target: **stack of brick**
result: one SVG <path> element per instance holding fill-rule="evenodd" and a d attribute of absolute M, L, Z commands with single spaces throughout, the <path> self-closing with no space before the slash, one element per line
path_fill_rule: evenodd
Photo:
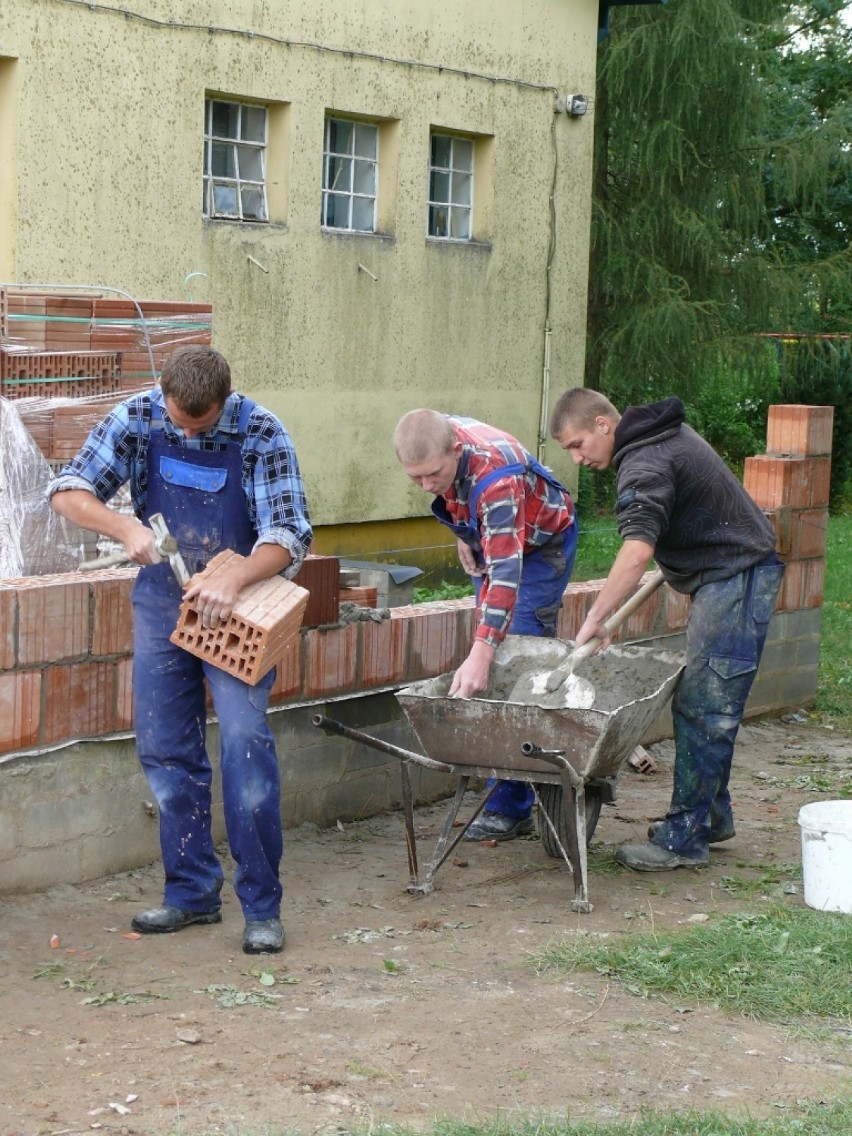
<path fill-rule="evenodd" d="M 240 594 L 228 620 L 215 628 L 204 627 L 193 601 L 187 599 L 182 602 L 177 626 L 171 636 L 171 641 L 189 652 L 251 685 L 256 685 L 284 655 L 291 644 L 298 638 L 308 598 L 308 591 L 293 582 L 278 576 L 247 586 Z M 201 575 L 209 579 L 241 562 L 245 558 L 232 551 L 226 550 L 212 559 Z"/>
<path fill-rule="evenodd" d="M 746 458 L 743 483 L 754 500 L 767 514 L 775 527 L 779 554 L 787 565 L 778 606 L 778 611 L 795 611 L 822 607 L 825 573 L 825 552 L 830 484 L 833 416 L 833 406 L 774 405 L 769 408 L 766 455 Z"/>
<path fill-rule="evenodd" d="M 93 424 L 124 395 L 151 387 L 158 381 L 164 359 L 175 348 L 188 343 L 211 344 L 212 334 L 212 306 L 163 300 L 136 301 L 99 296 L 83 296 L 10 288 L 0 289 L 0 396 L 20 401 L 19 413 L 46 458 L 63 462 L 75 453 Z"/>

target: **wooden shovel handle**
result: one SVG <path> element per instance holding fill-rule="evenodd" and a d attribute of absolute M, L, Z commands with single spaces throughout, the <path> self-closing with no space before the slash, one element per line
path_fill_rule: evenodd
<path fill-rule="evenodd" d="M 609 636 L 618 629 L 642 604 L 648 598 L 663 584 L 664 577 L 660 570 L 656 570 L 642 586 L 605 622 L 604 626 Z M 556 688 L 573 670 L 576 664 L 593 654 L 601 646 L 602 638 L 594 637 L 576 649 L 568 656 L 552 671 L 547 683 L 547 689 L 550 691 Z"/>

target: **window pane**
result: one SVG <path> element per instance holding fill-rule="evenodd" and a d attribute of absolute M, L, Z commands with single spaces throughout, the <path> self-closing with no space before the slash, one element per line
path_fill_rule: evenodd
<path fill-rule="evenodd" d="M 455 173 L 452 176 L 452 204 L 470 205 L 471 199 L 471 175 Z"/>
<path fill-rule="evenodd" d="M 355 123 L 354 152 L 357 156 L 375 160 L 377 153 L 377 129 L 373 124 Z"/>
<path fill-rule="evenodd" d="M 352 199 L 348 195 L 338 194 L 328 194 L 326 198 L 326 211 L 325 224 L 329 227 L 349 229 L 349 219 L 349 206 Z"/>
<path fill-rule="evenodd" d="M 466 171 L 472 171 L 473 159 L 473 145 L 472 140 L 457 138 L 453 140 L 453 165 L 455 169 Z"/>
<path fill-rule="evenodd" d="M 470 239 L 470 214 L 468 210 L 455 208 L 451 210 L 450 221 L 450 237 L 454 239 L 465 240 Z"/>
<path fill-rule="evenodd" d="M 233 146 L 229 143 L 219 142 L 214 142 L 211 147 L 212 175 L 220 177 L 236 177 L 236 171 Z"/>
<path fill-rule="evenodd" d="M 352 163 L 351 159 L 343 157 L 329 157 L 327 165 L 327 179 L 325 188 L 343 191 L 351 191 Z"/>
<path fill-rule="evenodd" d="M 330 119 L 328 125 L 328 148 L 329 152 L 340 154 L 351 153 L 353 129 L 353 123 L 345 120 Z"/>
<path fill-rule="evenodd" d="M 240 108 L 238 104 L 222 102 L 214 100 L 212 106 L 212 135 L 228 138 L 237 138 L 239 112 Z"/>
<path fill-rule="evenodd" d="M 430 199 L 434 202 L 449 202 L 450 177 L 449 173 L 434 171 L 433 169 L 430 179 Z"/>
<path fill-rule="evenodd" d="M 429 235 L 437 237 L 447 237 L 447 210 L 446 206 L 440 205 L 434 205 L 429 207 Z"/>
<path fill-rule="evenodd" d="M 236 187 L 232 185 L 214 184 L 213 190 L 214 200 L 214 213 L 237 214 L 237 204 Z"/>
<path fill-rule="evenodd" d="M 254 147 L 238 146 L 236 150 L 239 167 L 239 176 L 242 180 L 263 181 L 263 163 L 262 158 L 263 152 L 259 149 Z"/>
<path fill-rule="evenodd" d="M 242 111 L 242 130 L 241 135 L 244 140 L 264 143 L 266 139 L 266 108 L 244 104 Z"/>
<path fill-rule="evenodd" d="M 442 135 L 432 135 L 431 144 L 431 165 L 448 168 L 450 163 L 451 140 L 448 136 Z"/>
<path fill-rule="evenodd" d="M 377 167 L 371 162 L 356 160 L 353 162 L 354 170 L 354 174 L 353 191 L 357 193 L 375 196 L 375 172 Z"/>
<path fill-rule="evenodd" d="M 374 227 L 374 203 L 372 199 L 358 198 L 354 198 L 352 202 L 352 229 L 359 231 L 373 231 Z"/>
<path fill-rule="evenodd" d="M 254 187 L 243 186 L 241 192 L 242 214 L 244 218 L 254 220 L 266 220 L 266 213 L 264 201 L 264 194 L 260 188 Z"/>

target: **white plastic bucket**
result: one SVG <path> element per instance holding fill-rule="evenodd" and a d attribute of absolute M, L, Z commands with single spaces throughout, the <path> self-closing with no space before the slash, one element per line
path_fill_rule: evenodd
<path fill-rule="evenodd" d="M 799 811 L 798 822 L 801 829 L 804 888 L 804 900 L 807 905 L 818 910 L 852 913 L 852 800 L 815 802 L 804 806 Z"/>

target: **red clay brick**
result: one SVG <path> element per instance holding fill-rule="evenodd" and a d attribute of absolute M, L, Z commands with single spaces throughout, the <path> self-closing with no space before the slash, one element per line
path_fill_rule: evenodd
<path fill-rule="evenodd" d="M 345 626 L 331 629 L 309 629 L 303 633 L 305 640 L 304 696 L 310 698 L 356 689 L 358 642 L 358 623 Z"/>
<path fill-rule="evenodd" d="M 777 611 L 794 611 L 801 610 L 804 606 L 805 582 L 805 566 L 807 561 L 792 560 L 787 563 L 777 605 Z"/>
<path fill-rule="evenodd" d="M 0 676 L 0 721 L 2 725 L 0 736 L 0 752 L 8 752 L 39 744 L 39 734 L 41 690 L 42 677 L 39 671 L 20 671 Z"/>
<path fill-rule="evenodd" d="M 283 655 L 276 664 L 276 677 L 270 692 L 270 702 L 273 703 L 301 697 L 302 687 L 302 636 L 298 635 L 286 648 Z"/>
<path fill-rule="evenodd" d="M 131 653 L 133 646 L 133 629 L 131 596 L 136 574 L 129 578 L 93 580 L 91 585 L 94 605 L 92 648 L 91 655 L 95 657 Z"/>
<path fill-rule="evenodd" d="M 242 590 L 227 622 L 213 628 L 203 628 L 194 601 L 184 600 L 181 605 L 178 624 L 171 636 L 171 641 L 198 657 L 254 686 L 274 665 L 292 639 L 298 636 L 308 596 L 306 590 L 279 576 L 250 584 Z M 209 579 L 244 557 L 230 550 L 225 550 L 212 559 L 201 575 Z"/>
<path fill-rule="evenodd" d="M 404 681 L 405 676 L 408 621 L 389 618 L 378 623 L 371 620 L 360 623 L 362 631 L 362 651 L 361 672 L 357 680 L 359 686 L 371 687 Z"/>
<path fill-rule="evenodd" d="M 114 693 L 115 669 L 113 663 L 82 663 L 48 668 L 44 673 L 45 707 L 42 735 L 44 745 L 67 739 L 94 737 L 115 731 L 115 697 Z"/>
<path fill-rule="evenodd" d="M 791 526 L 791 541 L 790 554 L 793 559 L 805 559 L 824 556 L 825 552 L 828 517 L 828 508 L 795 511 L 792 515 Z"/>
<path fill-rule="evenodd" d="M 303 620 L 303 626 L 310 627 L 337 623 L 339 616 L 340 570 L 338 557 L 309 555 L 305 558 L 298 573 L 294 578 L 294 582 L 308 591 L 309 596 Z"/>
<path fill-rule="evenodd" d="M 813 559 L 802 562 L 804 569 L 804 581 L 802 603 L 803 608 L 822 607 L 824 599 L 825 571 L 825 561 L 821 559 Z"/>
<path fill-rule="evenodd" d="M 665 599 L 665 612 L 666 628 L 670 631 L 678 631 L 685 628 L 689 614 L 691 603 L 690 596 L 677 592 L 673 588 L 666 586 L 664 591 Z"/>
<path fill-rule="evenodd" d="M 0 670 L 11 670 L 16 664 L 16 631 L 18 611 L 17 598 L 17 587 L 0 587 Z"/>
<path fill-rule="evenodd" d="M 40 577 L 36 580 L 28 580 L 18 593 L 19 615 L 18 650 L 18 663 L 23 666 L 54 662 L 86 655 L 89 649 L 89 585 L 72 576 L 61 577 Z"/>
<path fill-rule="evenodd" d="M 833 406 L 777 405 L 769 407 L 767 427 L 767 453 L 776 456 L 805 456 L 830 455 L 832 448 Z"/>
<path fill-rule="evenodd" d="M 830 493 L 831 459 L 827 457 L 817 457 L 810 460 L 811 467 L 810 476 L 810 490 L 806 504 L 811 507 L 823 507 L 829 504 Z"/>
<path fill-rule="evenodd" d="M 785 558 L 790 557 L 792 545 L 792 510 L 790 506 L 786 505 L 775 508 L 764 510 L 764 514 L 773 526 L 776 538 L 776 551 L 780 557 Z"/>
<path fill-rule="evenodd" d="M 462 661 L 458 644 L 456 612 L 439 603 L 408 606 L 405 610 L 409 613 L 409 674 L 416 679 L 436 676 L 452 669 Z"/>
<path fill-rule="evenodd" d="M 133 711 L 134 707 L 133 686 L 133 658 L 127 658 L 116 661 L 115 668 L 116 703 L 115 720 L 115 730 L 120 731 L 132 730 L 134 724 Z"/>
<path fill-rule="evenodd" d="M 811 501 L 810 481 L 813 475 L 813 459 L 799 458 L 782 458 L 760 455 L 746 458 L 743 485 L 761 509 L 775 508 L 785 505 L 800 508 L 817 503 Z"/>
<path fill-rule="evenodd" d="M 619 635 L 619 638 L 647 637 L 653 632 L 661 606 L 659 590 L 645 601 L 641 605 L 633 615 L 629 617 L 627 623 Z"/>

